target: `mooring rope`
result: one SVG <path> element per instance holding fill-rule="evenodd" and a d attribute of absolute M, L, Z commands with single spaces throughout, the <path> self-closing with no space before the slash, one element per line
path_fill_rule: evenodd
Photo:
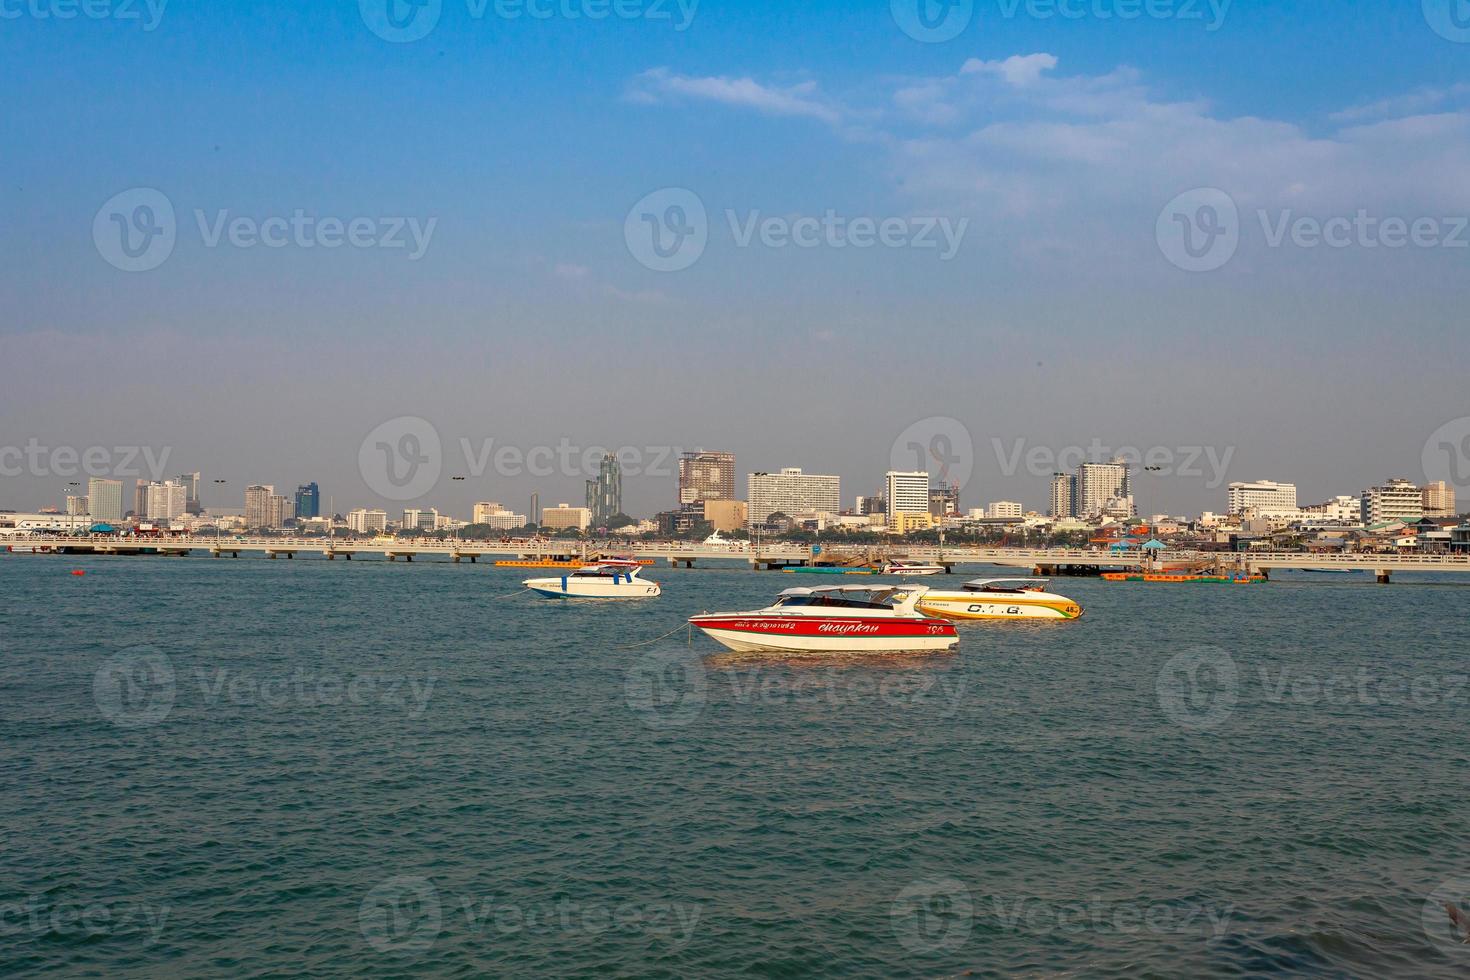
<path fill-rule="evenodd" d="M 692 624 L 686 623 L 662 635 L 651 640 L 631 645 L 613 648 L 616 650 L 629 650 L 653 644 L 669 637 L 686 628 L 690 630 L 690 642 L 692 645 Z"/>
<path fill-rule="evenodd" d="M 505 595 L 492 597 L 491 596 L 491 601 L 502 600 L 533 591 L 532 589 L 528 588 Z"/>

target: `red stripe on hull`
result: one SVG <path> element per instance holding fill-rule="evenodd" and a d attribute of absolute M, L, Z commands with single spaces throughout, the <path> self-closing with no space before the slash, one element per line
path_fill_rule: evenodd
<path fill-rule="evenodd" d="M 691 618 L 690 623 L 701 628 L 774 636 L 895 637 L 957 636 L 956 627 L 948 621 L 936 619 L 892 619 L 793 617 L 721 616 Z"/>

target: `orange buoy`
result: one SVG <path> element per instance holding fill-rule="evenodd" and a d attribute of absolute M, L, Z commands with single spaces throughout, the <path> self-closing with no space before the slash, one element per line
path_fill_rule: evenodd
<path fill-rule="evenodd" d="M 74 576 L 80 577 L 86 575 L 86 571 L 79 569 L 75 569 L 70 573 Z"/>

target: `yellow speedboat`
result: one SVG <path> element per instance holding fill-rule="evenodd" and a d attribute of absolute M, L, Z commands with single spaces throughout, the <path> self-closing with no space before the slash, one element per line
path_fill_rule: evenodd
<path fill-rule="evenodd" d="M 1050 580 L 1033 578 L 979 579 L 965 583 L 960 591 L 932 589 L 920 597 L 917 608 L 928 614 L 954 620 L 1074 620 L 1083 616 L 1083 609 L 1075 600 L 1049 592 Z"/>

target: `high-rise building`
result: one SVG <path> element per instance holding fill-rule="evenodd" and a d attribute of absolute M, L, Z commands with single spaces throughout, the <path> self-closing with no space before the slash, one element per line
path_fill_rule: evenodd
<path fill-rule="evenodd" d="M 199 514 L 203 512 L 202 506 L 200 502 L 200 491 L 201 473 L 196 472 L 177 476 L 175 481 L 185 487 L 186 499 L 185 512 L 189 514 Z"/>
<path fill-rule="evenodd" d="M 800 468 L 785 468 L 776 473 L 752 473 L 748 475 L 749 520 L 753 523 L 763 523 L 774 513 L 792 514 L 813 512 L 834 514 L 840 511 L 840 476 L 807 474 Z"/>
<path fill-rule="evenodd" d="M 357 509 L 350 512 L 346 515 L 346 523 L 348 528 L 359 533 L 381 533 L 386 529 L 387 521 L 387 513 L 382 510 Z"/>
<path fill-rule="evenodd" d="M 937 487 L 931 487 L 929 512 L 934 516 L 939 517 L 951 516 L 959 514 L 959 502 L 960 486 L 955 483 L 947 483 L 941 482 Z"/>
<path fill-rule="evenodd" d="M 1000 501 L 989 504 L 986 510 L 988 517 L 994 519 L 1017 519 L 1023 517 L 1023 506 L 1019 502 Z"/>
<path fill-rule="evenodd" d="M 88 500 L 87 496 L 71 495 L 66 496 L 66 512 L 68 516 L 83 516 L 88 514 Z"/>
<path fill-rule="evenodd" d="M 600 462 L 598 477 L 594 480 L 586 481 L 586 508 L 591 512 L 593 526 L 602 527 L 607 525 L 613 517 L 622 512 L 622 502 L 621 493 L 622 485 L 620 464 L 615 454 L 606 454 Z"/>
<path fill-rule="evenodd" d="M 563 503 L 554 508 L 549 508 L 543 511 L 542 515 L 544 527 L 557 530 L 569 528 L 585 531 L 591 526 L 592 515 L 589 509 L 580 507 L 572 507 L 568 504 Z"/>
<path fill-rule="evenodd" d="M 855 513 L 860 516 L 869 516 L 875 514 L 885 514 L 887 510 L 885 497 L 882 493 L 869 496 L 859 496 L 855 498 Z"/>
<path fill-rule="evenodd" d="M 527 523 L 526 515 L 512 513 L 497 502 L 479 502 L 474 505 L 472 517 L 472 524 L 481 525 L 501 530 L 510 530 L 522 527 Z"/>
<path fill-rule="evenodd" d="M 136 519 L 146 519 L 147 509 L 148 481 L 138 479 L 134 488 L 133 514 Z"/>
<path fill-rule="evenodd" d="M 299 520 L 316 518 L 320 516 L 320 491 L 317 483 L 311 482 L 298 487 L 295 497 L 295 517 Z"/>
<path fill-rule="evenodd" d="M 906 518 L 916 514 L 931 515 L 930 475 L 924 471 L 903 472 L 890 470 L 886 475 L 887 518 L 890 529 L 906 528 L 910 523 Z"/>
<path fill-rule="evenodd" d="M 1424 493 L 1418 485 L 1408 480 L 1394 479 L 1387 484 L 1364 491 L 1361 497 L 1362 521 L 1369 526 L 1399 519 L 1412 521 L 1424 516 Z"/>
<path fill-rule="evenodd" d="M 1436 481 L 1422 488 L 1423 504 L 1423 516 L 1436 518 L 1453 517 L 1458 515 L 1455 486 L 1445 481 Z"/>
<path fill-rule="evenodd" d="M 1077 478 L 1077 516 L 1090 519 L 1102 516 L 1105 511 L 1117 512 L 1120 504 L 1125 504 L 1130 512 L 1132 491 L 1128 465 L 1125 461 L 1115 460 L 1109 463 L 1083 463 L 1079 468 Z"/>
<path fill-rule="evenodd" d="M 681 506 L 690 506 L 710 499 L 726 500 L 735 498 L 735 457 L 731 452 L 683 452 L 679 461 L 679 502 Z"/>
<path fill-rule="evenodd" d="M 95 522 L 116 524 L 123 520 L 124 514 L 122 499 L 122 481 L 97 478 L 91 478 L 88 482 L 88 511 Z"/>
<path fill-rule="evenodd" d="M 271 500 L 274 494 L 274 485 L 251 485 L 244 490 L 244 521 L 247 529 L 269 528 L 273 526 Z"/>
<path fill-rule="evenodd" d="M 436 508 L 413 508 L 404 510 L 400 526 L 404 530 L 434 530 L 440 525 L 440 515 Z"/>
<path fill-rule="evenodd" d="M 150 520 L 171 520 L 185 515 L 187 504 L 187 489 L 183 484 L 171 481 L 148 483 L 146 493 L 145 516 Z"/>
<path fill-rule="evenodd" d="M 1078 517 L 1078 480 L 1076 475 L 1057 473 L 1052 479 L 1050 498 L 1050 515 L 1056 519 L 1069 519 Z"/>
<path fill-rule="evenodd" d="M 533 492 L 531 496 L 530 505 L 530 510 L 528 515 L 529 523 L 537 526 L 541 526 L 541 510 L 539 502 L 539 492 Z"/>
<path fill-rule="evenodd" d="M 1259 517 L 1295 517 L 1299 515 L 1297 487 L 1293 484 L 1286 484 L 1270 481 L 1234 482 L 1229 485 L 1227 515 L 1240 516 L 1251 510 Z"/>

